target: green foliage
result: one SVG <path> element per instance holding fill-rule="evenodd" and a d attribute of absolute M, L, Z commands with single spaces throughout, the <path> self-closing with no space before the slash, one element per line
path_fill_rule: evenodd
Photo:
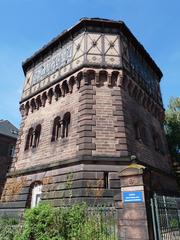
<path fill-rule="evenodd" d="M 110 225 L 109 225 L 103 221 L 102 216 L 98 214 L 95 214 L 88 216 L 87 211 L 87 204 L 75 204 L 71 206 L 67 207 L 59 208 L 55 209 L 49 205 L 40 203 L 37 207 L 27 210 L 24 215 L 24 220 L 21 227 L 20 227 L 13 240 L 93 240 L 116 240 L 114 234 L 112 239 L 112 234 L 110 230 Z"/>
<path fill-rule="evenodd" d="M 88 209 L 86 204 L 75 204 L 69 207 L 55 208 L 47 204 L 40 203 L 37 207 L 30 209 L 26 210 L 22 223 L 10 218 L 0 218 L 0 240 L 93 240 L 117 240 L 115 236 L 111 232 L 114 227 L 114 219 L 108 218 L 110 219 L 105 219 L 102 214 L 103 209 L 98 209 L 90 214 L 88 213 Z"/>
<path fill-rule="evenodd" d="M 101 215 L 95 214 L 95 216 L 91 216 L 85 223 L 83 227 L 81 235 L 83 237 L 79 239 L 82 240 L 88 240 L 92 239 L 97 240 L 117 240 L 117 239 L 111 231 L 111 228 L 110 221 L 108 222 L 107 220 L 105 221 L 104 222 L 102 218 L 101 220 Z"/>
<path fill-rule="evenodd" d="M 170 226 L 171 228 L 176 230 L 177 229 L 178 231 L 179 227 L 179 222 L 178 218 L 174 218 L 170 219 Z"/>
<path fill-rule="evenodd" d="M 166 111 L 165 124 L 165 129 L 167 137 L 169 147 L 172 158 L 175 161 L 180 161 L 180 98 L 176 97 L 178 98 L 171 98 L 170 101 L 168 108 Z"/>
<path fill-rule="evenodd" d="M 0 219 L 0 240 L 13 240 L 14 234 L 17 230 L 18 226 L 18 221 L 12 218 L 4 217 Z"/>
<path fill-rule="evenodd" d="M 31 209 L 26 210 L 25 214 L 24 215 L 24 220 L 21 228 L 16 235 L 14 239 L 15 240 L 48 240 L 52 239 L 54 240 L 57 238 L 54 238 L 56 234 L 55 235 L 55 230 L 53 227 L 53 222 L 55 211 L 50 205 L 40 204 L 36 207 Z"/>

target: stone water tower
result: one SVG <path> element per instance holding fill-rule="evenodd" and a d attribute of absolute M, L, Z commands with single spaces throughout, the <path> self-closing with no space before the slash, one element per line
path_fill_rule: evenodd
<path fill-rule="evenodd" d="M 90 204 L 113 202 L 114 196 L 120 192 L 119 172 L 131 164 L 132 159 L 145 166 L 151 174 L 151 179 L 146 181 L 151 181 L 151 191 L 171 192 L 176 191 L 175 181 L 171 174 L 171 169 L 165 136 L 163 127 L 164 113 L 160 89 L 160 82 L 162 73 L 151 57 L 126 26 L 124 22 L 93 18 L 83 18 L 76 25 L 60 34 L 23 63 L 23 68 L 25 79 L 20 106 L 22 118 L 19 136 L 16 147 L 16 155 L 13 160 L 13 164 L 8 174 L 0 205 L 0 213 L 8 213 L 15 214 L 23 212 L 25 208 L 35 206 L 40 200 L 53 203 L 54 206 L 58 206 L 65 202 L 86 201 Z"/>

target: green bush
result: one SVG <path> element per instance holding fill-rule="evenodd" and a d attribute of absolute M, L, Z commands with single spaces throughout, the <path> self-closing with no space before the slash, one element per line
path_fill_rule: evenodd
<path fill-rule="evenodd" d="M 30 209 L 26 210 L 24 215 L 23 220 L 19 225 L 15 220 L 9 219 L 0 221 L 0 240 L 93 240 L 116 240 L 114 236 L 111 233 L 111 223 L 103 220 L 101 212 L 93 212 L 93 214 L 88 214 L 88 209 L 86 204 L 75 204 L 71 206 L 67 207 L 59 208 L 54 208 L 50 205 L 41 203 L 37 207 Z"/>
<path fill-rule="evenodd" d="M 21 227 L 15 237 L 14 240 L 48 240 L 52 239 L 54 240 L 57 238 L 52 238 L 56 236 L 55 230 L 53 226 L 53 221 L 55 213 L 55 211 L 50 205 L 40 204 L 39 203 L 38 207 L 26 210 L 24 216 L 24 220 Z"/>
<path fill-rule="evenodd" d="M 13 240 L 15 232 L 17 231 L 18 227 L 18 221 L 16 219 L 5 217 L 1 218 L 0 219 L 0 240 Z"/>

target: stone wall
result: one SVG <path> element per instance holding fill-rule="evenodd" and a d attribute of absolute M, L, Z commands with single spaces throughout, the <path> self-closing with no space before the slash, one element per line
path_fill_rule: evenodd
<path fill-rule="evenodd" d="M 77 148 L 76 144 L 78 137 L 77 133 L 78 119 L 79 97 L 79 93 L 75 86 L 72 94 L 68 93 L 66 97 L 59 98 L 57 102 L 54 97 L 51 103 L 47 102 L 45 107 L 42 107 L 37 110 L 30 112 L 24 121 L 24 125 L 22 131 L 20 148 L 17 157 L 18 160 L 15 165 L 16 170 L 28 168 L 33 166 L 42 164 L 51 163 L 55 161 L 60 161 L 60 160 L 73 158 L 76 156 Z M 67 112 L 71 112 L 71 120 L 69 128 L 69 133 L 68 138 L 59 139 L 57 141 L 51 142 L 53 126 L 54 119 L 58 116 L 63 116 Z M 41 123 L 41 132 L 39 144 L 37 148 L 25 150 L 25 146 L 28 133 L 28 130 L 32 127 L 37 125 Z"/>
<path fill-rule="evenodd" d="M 171 168 L 167 143 L 163 126 L 163 124 L 157 119 L 146 109 L 142 106 L 132 97 L 131 97 L 127 91 L 123 91 L 123 99 L 126 130 L 128 146 L 128 150 L 130 155 L 136 155 L 137 159 L 146 164 L 153 167 L 171 173 Z M 135 129 L 134 124 L 138 121 L 143 124 L 144 128 L 143 133 L 144 131 L 144 142 L 141 140 L 137 140 L 135 134 Z M 153 140 L 153 132 L 157 132 L 160 137 L 161 143 L 161 151 L 155 150 L 155 144 Z"/>
<path fill-rule="evenodd" d="M 6 177 L 7 172 L 11 166 L 12 162 L 12 156 L 9 155 L 10 145 L 15 146 L 16 142 L 16 139 L 15 139 L 0 135 L 0 198 L 3 190 L 3 188 L 5 183 Z"/>
<path fill-rule="evenodd" d="M 39 103 L 39 99 L 44 99 L 39 95 L 30 100 L 30 107 L 28 112 L 23 111 L 23 117 L 19 136 L 13 166 L 9 174 L 0 206 L 1 211 L 19 212 L 23 211 L 27 204 L 30 186 L 37 181 L 43 182 L 43 192 L 42 199 L 45 201 L 52 201 L 53 205 L 58 206 L 64 201 L 73 201 L 86 200 L 89 204 L 93 204 L 96 199 L 98 194 L 98 203 L 112 201 L 115 194 L 120 193 L 120 183 L 118 179 L 118 172 L 130 163 L 130 159 L 132 155 L 136 155 L 137 159 L 150 167 L 170 172 L 168 160 L 168 152 L 166 149 L 164 134 L 158 114 L 154 116 L 150 110 L 144 105 L 137 101 L 130 93 L 126 83 L 126 78 L 121 76 L 123 76 L 122 71 L 90 69 L 83 69 L 73 77 L 73 75 L 66 81 L 69 91 L 64 91 L 62 82 L 61 84 L 62 95 L 57 95 L 56 89 L 57 85 L 47 90 L 47 97 L 46 102 Z M 67 138 L 60 138 L 55 141 L 51 142 L 52 136 L 53 122 L 56 116 L 62 116 L 67 112 L 71 112 L 71 119 L 69 129 L 69 133 Z M 36 148 L 30 148 L 25 151 L 25 143 L 30 128 L 40 124 L 42 126 L 39 144 Z M 135 140 L 134 121 L 139 118 L 144 123 L 147 134 L 147 143 Z M 151 134 L 150 126 L 153 126 L 160 135 L 163 143 L 163 152 L 155 152 Z M 104 172 L 108 172 L 108 180 L 110 183 L 108 189 L 105 188 Z M 67 187 L 68 177 L 72 173 L 74 178 L 70 188 Z M 8 189 L 13 191 L 17 189 L 18 191 L 14 199 L 8 196 L 13 194 Z M 71 85 L 72 77 L 75 83 Z M 13 183 L 18 184 L 13 189 Z M 24 188 L 20 188 L 22 182 Z"/>
<path fill-rule="evenodd" d="M 107 165 L 88 165 L 80 164 L 75 166 L 69 167 L 63 167 L 52 170 L 46 170 L 39 172 L 35 172 L 35 171 L 25 175 L 21 175 L 17 177 L 12 176 L 8 178 L 6 183 L 0 205 L 0 215 L 6 214 L 15 215 L 19 215 L 23 212 L 27 205 L 31 187 L 33 183 L 37 182 L 41 182 L 43 185 L 42 201 L 46 202 L 50 202 L 54 206 L 60 206 L 66 204 L 70 204 L 75 202 L 84 201 L 91 205 L 106 203 L 112 203 L 115 195 L 119 193 L 120 185 L 119 177 L 117 173 L 121 168 L 119 166 Z M 109 188 L 107 189 L 104 188 L 104 172 L 109 172 Z"/>

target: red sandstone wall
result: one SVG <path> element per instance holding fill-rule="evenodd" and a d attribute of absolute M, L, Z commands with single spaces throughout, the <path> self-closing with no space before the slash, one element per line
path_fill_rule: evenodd
<path fill-rule="evenodd" d="M 77 146 L 76 147 L 77 135 L 78 108 L 79 106 L 79 92 L 75 86 L 72 94 L 69 93 L 64 97 L 59 98 L 57 102 L 54 97 L 50 105 L 47 101 L 45 107 L 42 107 L 32 113 L 30 111 L 24 122 L 24 124 L 20 141 L 21 142 L 19 152 L 17 156 L 17 161 L 15 165 L 16 169 L 17 170 L 31 167 L 36 165 L 49 163 L 63 159 L 71 158 L 76 156 Z M 54 118 L 61 114 L 62 116 L 67 112 L 71 112 L 71 122 L 69 130 L 69 134 L 68 138 L 60 139 L 54 142 L 51 142 L 53 123 Z M 25 144 L 28 131 L 32 126 L 35 126 L 40 123 L 42 127 L 41 132 L 40 140 L 39 144 L 37 148 L 25 150 Z"/>
<path fill-rule="evenodd" d="M 170 165 L 168 156 L 169 154 L 163 127 L 157 119 L 149 112 L 143 107 L 139 104 L 131 97 L 129 95 L 126 91 L 123 91 L 124 107 L 125 118 L 127 138 L 128 144 L 128 148 L 129 154 L 133 154 L 137 156 L 138 159 L 152 166 L 166 171 L 170 171 Z M 135 135 L 134 124 L 136 120 L 140 119 L 144 124 L 146 131 L 145 133 L 146 137 L 146 143 L 141 142 L 135 139 Z M 155 148 L 152 135 L 153 135 L 152 127 L 154 128 L 159 135 L 161 139 L 163 154 L 155 150 Z"/>

